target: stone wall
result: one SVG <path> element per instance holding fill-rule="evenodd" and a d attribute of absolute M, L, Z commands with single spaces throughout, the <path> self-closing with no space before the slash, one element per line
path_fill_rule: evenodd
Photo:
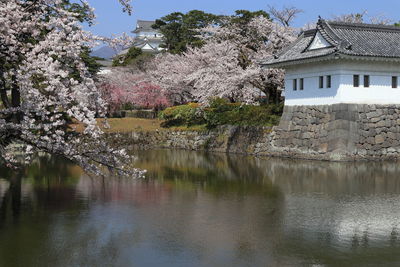
<path fill-rule="evenodd" d="M 166 130 L 146 132 L 147 131 L 138 131 L 121 134 L 110 134 L 109 137 L 110 142 L 128 150 L 141 149 L 152 149 L 156 148 L 179 149 L 232 153 L 255 154 L 257 144 L 264 142 L 268 139 L 268 136 L 271 131 L 272 127 L 253 127 L 224 126 L 208 131 L 178 131 Z"/>
<path fill-rule="evenodd" d="M 113 141 L 123 147 L 130 149 L 171 148 L 193 150 L 203 150 L 215 152 L 253 154 L 259 156 L 271 156 L 338 161 L 347 161 L 369 159 L 375 160 L 396 159 L 400 158 L 400 105 L 373 105 L 338 104 L 323 106 L 286 106 L 279 126 L 273 127 L 250 127 L 224 126 L 211 131 L 176 131 L 134 132 L 112 137 L 118 139 Z"/>
<path fill-rule="evenodd" d="M 356 142 L 357 154 L 362 157 L 371 158 L 392 158 L 397 159 L 400 155 L 400 105 L 387 105 L 383 106 L 375 105 L 368 105 L 363 106 L 359 106 L 358 113 L 358 129 L 359 137 Z"/>
<path fill-rule="evenodd" d="M 372 159 L 397 159 L 400 155 L 400 105 L 372 105 L 350 104 L 338 104 L 326 106 L 296 106 L 286 107 L 279 126 L 274 127 L 271 137 L 271 145 L 267 151 L 272 154 L 292 157 L 329 160 L 349 160 Z"/>

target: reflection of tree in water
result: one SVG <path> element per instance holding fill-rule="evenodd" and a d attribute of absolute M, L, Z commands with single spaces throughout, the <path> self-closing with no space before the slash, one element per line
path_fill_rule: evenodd
<path fill-rule="evenodd" d="M 259 228 L 259 234 L 265 232 L 265 240 L 277 245 L 271 250 L 281 256 L 299 255 L 298 261 L 344 265 L 359 262 L 376 262 L 388 260 L 400 261 L 400 256 L 393 256 L 400 245 L 398 237 L 398 222 L 400 225 L 400 207 L 391 203 L 400 203 L 398 196 L 400 192 L 399 165 L 389 162 L 372 162 L 344 163 L 273 159 L 268 160 L 229 156 L 221 154 L 196 154 L 184 151 L 174 152 L 152 152 L 147 155 L 146 162 L 154 162 L 154 169 L 150 173 L 150 177 L 176 183 L 188 182 L 191 186 L 219 196 L 229 192 L 234 192 L 244 196 L 263 194 L 273 196 L 275 192 L 285 196 L 285 202 L 271 204 L 271 211 L 277 210 L 280 215 L 276 217 L 263 214 L 254 221 L 249 220 L 248 224 L 257 223 L 263 216 L 264 226 Z M 255 241 L 244 237 L 237 245 L 238 253 L 243 256 L 255 254 Z M 218 217 L 227 219 L 226 225 L 236 223 L 232 216 L 230 220 L 225 210 L 219 210 Z M 204 232 L 198 235 L 206 237 L 214 235 L 218 236 L 217 232 L 211 230 L 208 234 Z M 204 213 L 214 214 L 216 208 L 210 205 Z M 242 215 L 247 213 L 236 206 L 237 213 Z M 265 203 L 266 199 L 258 199 L 259 203 Z M 253 201 L 254 207 L 262 209 Z M 193 233 L 201 231 L 192 229 Z M 280 225 L 273 229 L 272 225 Z M 250 232 L 246 235 L 251 236 Z"/>
<path fill-rule="evenodd" d="M 4 225 L 0 229 L 0 244 L 0 267 L 11 254 L 18 258 L 18 251 L 29 251 L 33 256 L 50 250 L 49 262 L 64 262 L 59 259 L 60 251 L 66 255 L 75 255 L 74 261 L 65 261 L 65 265 L 113 264 L 114 259 L 119 259 L 123 251 L 133 252 L 143 244 L 155 254 L 167 255 L 172 258 L 189 254 L 198 259 L 214 259 L 208 265 L 220 266 L 225 262 L 219 260 L 220 252 L 237 265 L 263 266 L 266 262 L 276 266 L 321 264 L 334 265 L 360 265 L 399 262 L 400 186 L 398 176 L 400 167 L 391 163 L 337 163 L 273 159 L 267 160 L 241 156 L 165 150 L 141 152 L 136 166 L 149 170 L 148 179 L 135 181 L 128 179 L 109 178 L 101 179 L 87 177 L 72 165 L 56 158 L 41 158 L 30 168 L 19 174 L 7 173 L 0 168 L 0 188 L 0 220 Z M 21 266 L 30 266 L 26 258 L 18 260 Z M 82 217 L 73 215 L 82 211 Z M 55 246 L 61 240 L 63 245 Z"/>
<path fill-rule="evenodd" d="M 181 151 L 164 151 L 148 151 L 141 155 L 138 163 L 139 167 L 145 168 L 149 171 L 146 182 L 150 183 L 154 180 L 173 185 L 174 192 L 170 197 L 168 204 L 164 205 L 161 214 L 153 215 L 159 219 L 148 223 L 156 229 L 161 228 L 170 235 L 154 242 L 161 242 L 160 247 L 170 247 L 170 239 L 175 239 L 183 251 L 187 247 L 195 246 L 199 257 L 207 255 L 222 248 L 234 251 L 236 263 L 252 262 L 256 265 L 272 258 L 271 254 L 264 251 L 260 254 L 259 248 L 275 243 L 271 240 L 277 240 L 282 233 L 280 222 L 284 213 L 283 200 L 283 195 L 278 187 L 273 184 L 262 168 L 256 167 L 256 160 L 251 157 Z"/>
<path fill-rule="evenodd" d="M 0 202 L 0 240 L 7 240 L 7 242 L 0 242 L 0 266 L 31 266 L 43 253 L 47 253 L 53 245 L 50 233 L 59 211 L 67 211 L 72 212 L 82 210 L 85 206 L 74 198 L 75 191 L 74 187 L 79 180 L 81 173 L 80 169 L 73 164 L 61 158 L 44 156 L 38 158 L 27 168 L 19 171 L 11 170 L 0 167 L 1 178 L 0 183 L 1 190 L 3 198 Z"/>
<path fill-rule="evenodd" d="M 70 201 L 74 194 L 75 186 L 79 180 L 81 172 L 75 165 L 58 157 L 43 156 L 36 159 L 30 166 L 25 169 L 17 171 L 8 169 L 0 166 L 0 172 L 4 181 L 1 187 L 3 189 L 2 198 L 0 202 L 0 223 L 4 223 L 7 218 L 8 214 L 12 215 L 16 223 L 20 215 L 22 202 L 25 201 L 27 205 L 23 206 L 27 213 L 37 210 L 37 207 L 55 209 L 61 210 L 67 207 L 72 207 L 74 202 Z"/>
<path fill-rule="evenodd" d="M 216 195 L 228 193 L 249 194 L 265 194 L 271 197 L 277 197 L 280 195 L 279 188 L 271 183 L 270 179 L 266 173 L 256 165 L 255 159 L 251 157 L 237 156 L 229 156 L 225 154 L 196 153 L 185 151 L 172 151 L 165 150 L 161 151 L 149 151 L 140 157 L 138 166 L 149 170 L 148 177 L 155 179 L 184 184 L 190 187 L 198 187 L 205 191 L 215 193 Z"/>

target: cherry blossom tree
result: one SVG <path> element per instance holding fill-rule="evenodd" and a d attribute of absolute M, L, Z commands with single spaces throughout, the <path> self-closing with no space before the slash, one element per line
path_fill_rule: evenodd
<path fill-rule="evenodd" d="M 226 23 L 223 27 L 215 26 L 206 27 L 201 31 L 206 44 L 200 48 L 190 48 L 181 55 L 159 55 L 150 68 L 152 75 L 159 84 L 174 96 L 175 102 L 195 101 L 206 102 L 215 97 L 223 97 L 232 101 L 249 103 L 254 102 L 260 89 L 272 103 L 279 100 L 279 88 L 283 86 L 283 70 L 266 69 L 260 68 L 260 61 L 272 56 L 295 39 L 293 29 L 276 24 L 266 17 L 261 16 L 244 23 Z"/>
<path fill-rule="evenodd" d="M 105 143 L 102 132 L 96 122 L 95 116 L 104 116 L 106 106 L 87 68 L 80 57 L 84 47 L 93 43 L 95 37 L 82 30 L 76 14 L 63 8 L 63 0 L 0 0 L 0 95 L 3 107 L 0 111 L 0 158 L 11 167 L 15 167 L 19 162 L 12 150 L 15 144 L 24 144 L 26 160 L 29 160 L 29 155 L 38 150 L 61 155 L 79 164 L 87 171 L 97 174 L 102 173 L 99 164 L 114 169 L 121 173 L 127 172 L 125 159 L 129 159 L 123 151 L 118 151 L 111 148 Z M 85 128 L 82 133 L 70 129 L 71 121 L 83 124 Z M 131 11 L 129 1 L 120 1 L 127 13 Z M 133 170 L 137 174 L 141 173 L 137 170 Z"/>
<path fill-rule="evenodd" d="M 98 86 L 101 90 L 104 100 L 108 103 L 110 111 L 116 111 L 121 109 L 124 104 L 132 104 L 141 108 L 149 108 L 159 110 L 171 105 L 165 90 L 153 82 L 149 76 L 142 72 L 132 72 L 123 68 L 114 68 L 112 72 L 103 76 L 100 80 Z"/>
<path fill-rule="evenodd" d="M 150 108 L 158 111 L 170 106 L 171 106 L 170 102 L 166 95 L 166 92 L 159 86 L 153 83 L 146 81 L 142 81 L 144 82 L 139 83 L 136 89 L 133 102 L 136 105 L 143 108 Z"/>

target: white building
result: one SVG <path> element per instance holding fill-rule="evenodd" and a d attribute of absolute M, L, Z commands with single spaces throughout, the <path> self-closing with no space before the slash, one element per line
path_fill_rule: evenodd
<path fill-rule="evenodd" d="M 140 48 L 144 52 L 157 54 L 165 49 L 160 47 L 163 41 L 163 35 L 157 30 L 152 28 L 152 25 L 155 24 L 155 21 L 150 21 L 138 20 L 136 28 L 132 33 L 136 34 L 135 40 L 133 44 L 134 47 Z M 116 54 L 119 56 L 127 54 L 131 47 L 129 47 Z"/>
<path fill-rule="evenodd" d="M 136 29 L 131 32 L 136 34 L 136 40 L 137 40 L 134 45 L 135 46 L 141 49 L 145 52 L 157 53 L 163 50 L 164 49 L 159 46 L 162 44 L 163 35 L 157 30 L 152 28 L 152 25 L 155 24 L 155 21 L 150 21 L 138 20 L 137 23 Z"/>
<path fill-rule="evenodd" d="M 285 105 L 291 106 L 302 105 L 326 105 L 343 103 L 356 104 L 400 104 L 400 27 L 379 25 L 330 22 L 320 19 L 317 24 L 317 28 L 303 32 L 293 44 L 279 54 L 262 64 L 268 68 L 281 68 L 286 70 L 285 87 Z"/>

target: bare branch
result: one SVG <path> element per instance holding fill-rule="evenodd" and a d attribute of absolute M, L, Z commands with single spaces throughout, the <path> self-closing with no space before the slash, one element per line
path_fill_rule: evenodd
<path fill-rule="evenodd" d="M 332 19 L 333 21 L 351 23 L 363 23 L 366 16 L 368 12 L 365 9 L 363 12 L 359 13 L 354 13 L 338 15 L 333 16 Z"/>
<path fill-rule="evenodd" d="M 391 24 L 394 22 L 390 19 L 388 18 L 383 14 L 379 14 L 381 15 L 377 15 L 370 17 L 370 23 L 374 24 L 387 25 Z"/>
<path fill-rule="evenodd" d="M 384 15 L 383 14 L 372 16 L 368 16 L 367 17 L 368 13 L 367 11 L 364 11 L 359 13 L 355 13 L 345 14 L 337 16 L 333 16 L 332 19 L 334 21 L 352 23 L 368 23 L 374 24 L 387 25 L 392 23 L 392 20 L 388 18 Z"/>
<path fill-rule="evenodd" d="M 272 6 L 268 6 L 268 11 L 272 17 L 272 18 L 276 20 L 284 26 L 287 27 L 291 26 L 291 25 L 293 21 L 297 16 L 299 14 L 303 12 L 304 11 L 295 7 L 284 7 L 280 10 Z"/>

